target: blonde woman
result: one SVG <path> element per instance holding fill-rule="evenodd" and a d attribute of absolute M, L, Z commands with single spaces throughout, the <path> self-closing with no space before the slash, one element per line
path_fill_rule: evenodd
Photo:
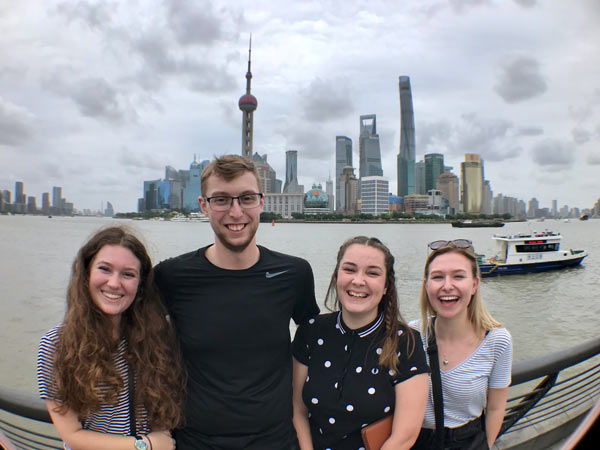
<path fill-rule="evenodd" d="M 429 244 L 431 251 L 426 261 L 420 298 L 421 320 L 410 322 L 411 327 L 422 331 L 422 342 L 425 349 L 435 338 L 443 398 L 443 435 L 436 441 L 434 395 L 430 392 L 422 431 L 414 447 L 420 449 L 487 449 L 492 447 L 498 435 L 504 415 L 508 389 L 511 379 L 512 349 L 511 335 L 486 310 L 479 291 L 480 277 L 476 256 L 471 248 L 471 242 L 465 238 L 452 241 L 436 241 Z M 433 371 L 431 377 L 434 382 L 435 361 L 429 361 Z"/>

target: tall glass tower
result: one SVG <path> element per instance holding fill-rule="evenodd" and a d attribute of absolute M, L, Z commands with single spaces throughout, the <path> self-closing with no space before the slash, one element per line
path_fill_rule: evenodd
<path fill-rule="evenodd" d="M 415 142 L 415 129 L 411 87 L 409 76 L 399 76 L 399 83 L 400 113 L 400 144 L 399 153 L 397 157 L 397 174 L 398 178 L 397 185 L 398 196 L 404 196 L 415 192 L 414 172 L 415 166 L 416 149 Z"/>
<path fill-rule="evenodd" d="M 381 161 L 381 156 L 379 138 L 376 129 L 376 115 L 364 115 L 360 116 L 359 154 L 359 178 L 370 176 L 383 176 Z"/>
<path fill-rule="evenodd" d="M 482 212 L 483 179 L 483 162 L 478 154 L 465 154 L 465 161 L 461 163 L 461 200 L 464 213 L 474 213 L 478 214 Z"/>
<path fill-rule="evenodd" d="M 285 193 L 297 193 L 298 188 L 297 169 L 297 150 L 287 150 L 286 153 L 286 177 L 284 186 L 283 191 Z"/>
<path fill-rule="evenodd" d="M 444 169 L 444 158 L 442 154 L 436 153 L 432 153 L 424 155 L 425 165 L 425 190 L 426 192 L 433 189 L 437 189 L 437 181 L 439 176 L 443 173 Z"/>
<path fill-rule="evenodd" d="M 335 209 L 340 210 L 344 208 L 344 204 L 342 202 L 343 198 L 340 194 L 341 181 L 341 177 L 344 167 L 348 166 L 352 167 L 352 140 L 345 136 L 336 136 L 336 148 L 335 185 L 336 185 L 335 198 L 336 202 Z"/>

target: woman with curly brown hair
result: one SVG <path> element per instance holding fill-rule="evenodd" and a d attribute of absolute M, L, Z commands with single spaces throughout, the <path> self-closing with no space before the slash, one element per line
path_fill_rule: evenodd
<path fill-rule="evenodd" d="M 394 257 L 386 246 L 377 238 L 358 236 L 346 241 L 339 249 L 336 264 L 326 297 L 326 305 L 334 312 L 318 316 L 299 326 L 293 344 L 294 366 L 293 389 L 294 422 L 301 450 L 364 450 L 366 444 L 361 437 L 361 429 L 386 417 L 392 416 L 391 434 L 385 441 L 381 450 L 409 449 L 417 437 L 422 423 L 427 398 L 428 368 L 418 332 L 411 330 L 403 320 L 399 312 L 394 270 Z"/>
<path fill-rule="evenodd" d="M 173 331 L 166 317 L 166 312 L 153 285 L 152 263 L 143 244 L 129 229 L 119 226 L 102 229 L 94 234 L 79 251 L 74 261 L 67 296 L 67 309 L 63 323 L 49 331 L 41 340 L 38 358 L 38 385 L 41 398 L 45 400 L 51 417 L 66 448 L 87 450 L 104 449 L 173 450 L 176 444 L 168 431 L 180 425 L 183 394 L 185 384 Z"/>

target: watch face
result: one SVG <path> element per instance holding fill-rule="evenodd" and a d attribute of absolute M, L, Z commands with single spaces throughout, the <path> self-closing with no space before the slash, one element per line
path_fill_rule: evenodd
<path fill-rule="evenodd" d="M 136 439 L 135 446 L 136 449 L 139 450 L 147 450 L 148 448 L 147 444 L 141 439 Z"/>

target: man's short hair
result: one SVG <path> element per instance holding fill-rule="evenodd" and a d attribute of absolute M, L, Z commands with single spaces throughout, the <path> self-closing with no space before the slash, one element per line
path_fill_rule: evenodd
<path fill-rule="evenodd" d="M 261 186 L 258 171 L 253 161 L 248 158 L 238 155 L 226 155 L 217 157 L 205 167 L 201 174 L 201 190 L 203 197 L 206 192 L 207 181 L 212 176 L 219 177 L 227 181 L 230 181 L 242 175 L 247 172 L 251 172 L 255 176 L 257 183 L 258 191 L 261 192 Z"/>

